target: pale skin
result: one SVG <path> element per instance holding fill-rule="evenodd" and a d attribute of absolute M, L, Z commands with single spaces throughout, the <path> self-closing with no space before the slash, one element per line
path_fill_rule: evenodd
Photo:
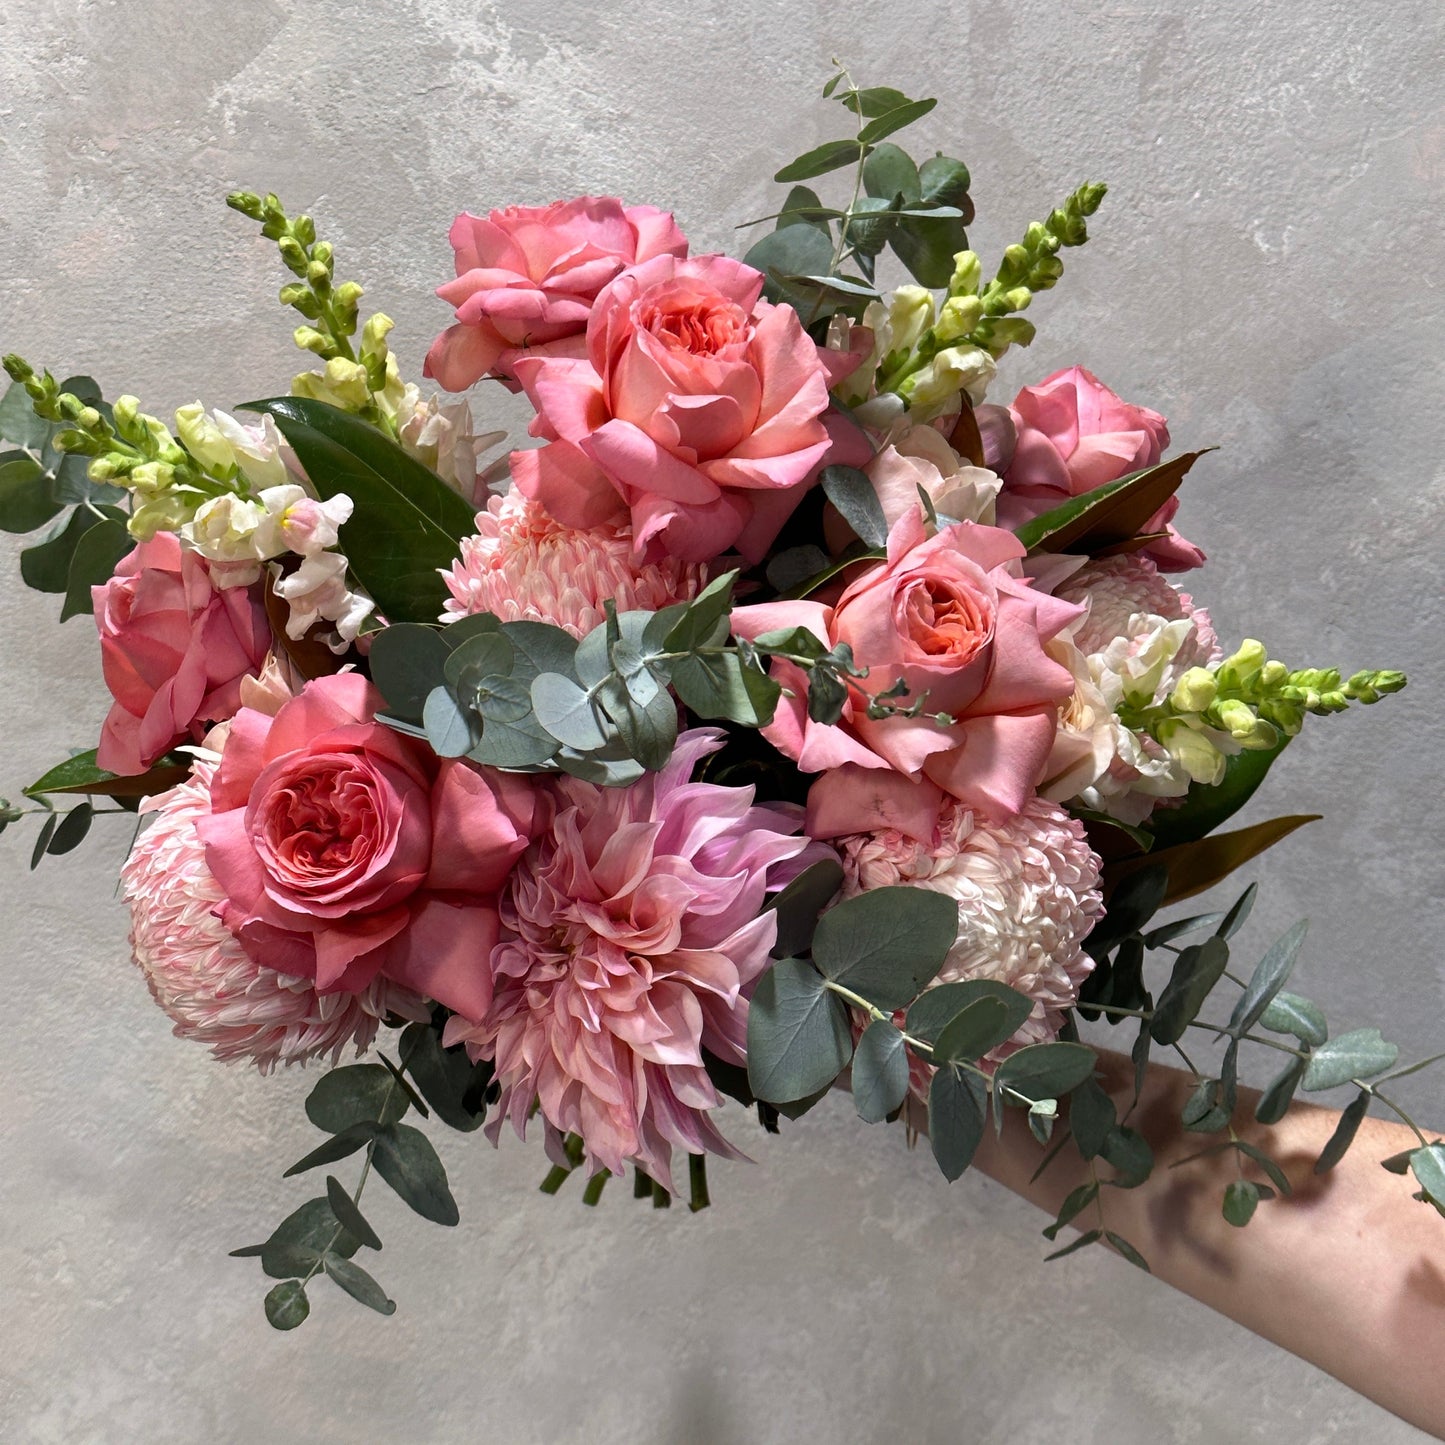
<path fill-rule="evenodd" d="M 1339 1119 L 1339 1112 L 1298 1101 L 1279 1124 L 1265 1127 L 1252 1121 L 1257 1092 L 1241 1088 L 1234 1126 L 1240 1137 L 1262 1148 L 1280 1164 L 1295 1189 L 1292 1197 L 1263 1201 L 1247 1227 L 1233 1227 L 1221 1215 L 1221 1198 L 1228 1182 L 1242 1176 L 1267 1184 L 1266 1174 L 1232 1150 L 1170 1168 L 1214 1140 L 1182 1131 L 1179 1114 L 1196 1081 L 1184 1072 L 1154 1064 L 1129 1122 L 1154 1145 L 1156 1168 L 1141 1188 L 1102 1190 L 1105 1224 L 1140 1250 L 1156 1276 L 1325 1371 L 1435 1437 L 1445 1439 L 1445 1391 L 1438 1374 L 1445 1361 L 1445 1218 L 1413 1198 L 1414 1182 L 1381 1169 L 1380 1160 L 1419 1145 L 1415 1132 L 1397 1123 L 1367 1116 L 1343 1161 L 1321 1178 L 1312 1167 Z M 1072 1189 L 1089 1179 L 1089 1166 L 1067 1145 L 1037 1180 L 1030 1181 L 1046 1153 L 1029 1132 L 1022 1110 L 1009 1109 L 1001 1140 L 988 1128 L 973 1165 L 1052 1215 Z M 1133 1102 L 1133 1068 L 1127 1059 L 1101 1053 L 1100 1074 L 1122 1117 Z M 1079 1230 L 1098 1223 L 1092 1205 L 1074 1223 Z M 1075 1237 L 1071 1228 L 1060 1235 L 1060 1246 Z M 1100 1160 L 1101 1180 L 1114 1172 Z"/>

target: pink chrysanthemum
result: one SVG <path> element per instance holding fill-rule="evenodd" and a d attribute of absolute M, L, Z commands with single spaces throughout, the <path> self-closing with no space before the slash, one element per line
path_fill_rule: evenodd
<path fill-rule="evenodd" d="M 796 873 L 809 840 L 799 835 L 800 809 L 753 806 L 753 790 L 689 781 L 695 764 L 721 744 L 717 729 L 684 732 L 667 767 L 624 790 L 563 779 L 552 789 L 553 817 L 520 862 L 501 904 L 505 938 L 493 949 L 494 1003 L 486 1019 L 470 1024 L 458 1017 L 448 1025 L 447 1043 L 466 1039 L 474 1056 L 494 1058 L 502 1093 L 500 1113 L 522 1135 L 535 1098 L 548 1125 L 582 1137 L 593 1168 L 620 1173 L 630 1160 L 664 1183 L 671 1181 L 672 1149 L 735 1155 L 709 1116 L 722 1102 L 704 1067 L 703 1049 L 733 1065 L 745 1062 L 748 997 L 775 940 L 775 914 L 760 914 L 768 891 Z"/>
<path fill-rule="evenodd" d="M 1125 638 L 1131 655 L 1148 647 L 1158 631 L 1167 624 L 1185 621 L 1190 624 L 1171 660 L 1168 670 L 1172 685 L 1189 667 L 1207 666 L 1222 656 L 1208 611 L 1194 606 L 1192 597 L 1166 580 L 1149 558 L 1134 554 L 1091 561 L 1056 589 L 1057 595 L 1071 602 L 1088 604 L 1088 614 L 1074 634 L 1074 642 L 1085 655 L 1108 654 Z"/>
<path fill-rule="evenodd" d="M 443 622 L 490 611 L 504 621 L 530 620 L 552 623 L 580 638 L 604 620 L 603 602 L 613 598 L 619 610 L 656 610 L 695 596 L 705 582 L 703 567 L 669 558 L 651 565 L 634 561 L 630 526 L 606 524 L 579 531 L 559 524 L 538 504 L 513 491 L 503 498 L 494 497 L 476 519 L 478 534 L 461 542 L 461 557 L 443 576 L 452 595 L 444 607 Z"/>
<path fill-rule="evenodd" d="M 1100 859 L 1088 847 L 1083 826 L 1056 805 L 1034 796 L 1017 816 L 996 824 L 947 798 L 941 810 L 935 839 L 924 842 L 894 828 L 835 839 L 845 871 L 845 897 L 883 886 L 913 884 L 946 893 L 959 903 L 959 935 L 935 983 L 991 978 L 1032 998 L 1034 1010 L 1015 1035 L 988 1057 L 995 1062 L 1021 1046 L 1053 1040 L 1093 963 L 1080 946 L 1103 910 L 1099 888 Z M 927 1067 L 914 1070 L 914 1087 L 926 1087 Z"/>
<path fill-rule="evenodd" d="M 216 761 L 201 757 L 188 780 L 145 806 L 157 815 L 138 841 L 121 871 L 122 886 L 131 914 L 131 949 L 157 1003 L 175 1023 L 175 1035 L 205 1043 L 220 1060 L 251 1059 L 264 1074 L 277 1066 L 329 1054 L 334 1062 L 348 1045 L 363 1053 L 388 1011 L 425 1017 L 415 994 L 379 978 L 360 993 L 318 994 L 311 980 L 281 974 L 255 963 L 213 913 L 225 896 L 207 867 L 195 823 L 210 812 L 210 787 Z"/>

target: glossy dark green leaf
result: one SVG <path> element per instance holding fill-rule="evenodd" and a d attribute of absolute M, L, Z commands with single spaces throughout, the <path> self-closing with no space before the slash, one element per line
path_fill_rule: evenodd
<path fill-rule="evenodd" d="M 767 907 L 777 914 L 777 937 L 771 952 L 774 958 L 799 955 L 809 950 L 819 915 L 842 887 L 843 869 L 836 859 L 829 857 L 812 864 L 769 900 Z"/>
<path fill-rule="evenodd" d="M 1399 1050 L 1397 1046 L 1384 1040 L 1379 1029 L 1371 1027 L 1353 1030 L 1328 1040 L 1314 1049 L 1302 1085 L 1306 1092 L 1322 1091 L 1348 1082 L 1353 1079 L 1366 1079 L 1387 1071 L 1397 1062 Z"/>
<path fill-rule="evenodd" d="M 906 1007 L 936 975 L 957 938 L 958 912 L 957 902 L 945 894 L 928 889 L 900 886 L 873 889 L 833 906 L 819 921 L 813 937 L 813 959 L 824 976 L 861 995 L 883 1010 Z"/>
<path fill-rule="evenodd" d="M 399 1120 L 407 1113 L 408 1103 L 403 1093 L 396 1088 L 389 1071 L 381 1064 L 354 1064 L 331 1069 L 316 1082 L 305 1103 L 306 1115 L 317 1128 L 336 1135 L 357 1124 L 371 1122 L 387 1125 Z"/>
<path fill-rule="evenodd" d="M 361 1212 L 357 1204 L 334 1176 L 327 1175 L 326 1182 L 328 1203 L 338 1222 L 363 1246 L 376 1250 L 382 1249 L 382 1242 Z"/>
<path fill-rule="evenodd" d="M 1214 786 L 1193 785 L 1179 806 L 1156 810 L 1150 821 L 1156 851 L 1194 842 L 1213 832 L 1249 801 L 1288 742 L 1288 736 L 1282 733 L 1274 749 L 1245 751 L 1227 758 L 1223 782 Z"/>
<path fill-rule="evenodd" d="M 78 615 L 93 615 L 92 589 L 110 580 L 117 565 L 136 545 L 125 526 L 116 520 L 107 519 L 86 530 L 76 543 L 68 572 L 66 594 L 61 613 L 61 622 Z"/>
<path fill-rule="evenodd" d="M 1147 523 L 1174 494 L 1201 452 L 1184 454 L 1072 498 L 1019 527 L 1016 534 L 1028 551 L 1066 552 L 1088 555 L 1129 542 L 1143 531 Z"/>
<path fill-rule="evenodd" d="M 763 974 L 756 987 L 749 1009 L 747 1057 L 749 1085 L 756 1098 L 778 1104 L 803 1099 L 829 1086 L 847 1064 L 853 1053 L 853 1039 L 848 1011 L 840 997 L 826 988 L 824 978 L 808 963 L 795 959 L 782 959 Z"/>
<path fill-rule="evenodd" d="M 278 1330 L 285 1331 L 293 1329 L 303 1323 L 309 1314 L 309 1302 L 304 1288 L 298 1279 L 287 1279 L 274 1286 L 266 1295 L 264 1305 L 267 1321 Z"/>
<path fill-rule="evenodd" d="M 984 1133 L 987 1114 L 987 1092 L 985 1084 L 975 1073 L 949 1065 L 936 1070 L 930 1085 L 928 1107 L 930 1146 L 941 1171 L 950 1182 L 959 1178 L 971 1164 Z"/>
<path fill-rule="evenodd" d="M 357 579 L 391 622 L 433 622 L 440 614 L 447 595 L 440 573 L 457 558 L 459 540 L 475 531 L 474 509 L 432 472 L 364 420 L 321 402 L 304 398 L 282 397 L 249 403 L 245 409 L 273 415 L 323 500 L 342 492 L 352 498 L 355 510 L 341 530 L 341 546 Z"/>
<path fill-rule="evenodd" d="M 458 1222 L 459 1216 L 455 1201 L 450 1191 L 444 1166 L 426 1135 L 409 1125 L 393 1123 L 381 1130 L 376 1137 L 373 1154 L 373 1166 L 382 1179 L 419 1215 L 442 1225 L 452 1226 Z"/>
<path fill-rule="evenodd" d="M 909 1063 L 903 1035 L 889 1020 L 878 1019 L 870 1023 L 861 1036 L 852 1060 L 851 1084 L 855 1107 L 860 1118 L 870 1123 L 881 1122 L 901 1106 L 908 1091 L 909 1079 Z"/>
<path fill-rule="evenodd" d="M 1326 1017 L 1320 1008 L 1310 1000 L 1286 991 L 1280 991 L 1266 1006 L 1260 1017 L 1260 1023 L 1271 1032 L 1290 1034 L 1312 1047 L 1322 1045 L 1329 1035 Z"/>
<path fill-rule="evenodd" d="M 187 754 L 176 752 L 164 754 L 146 773 L 131 776 L 113 774 L 96 766 L 96 750 L 92 749 L 75 755 L 48 771 L 25 790 L 27 796 L 70 794 L 85 794 L 127 798 L 147 797 L 163 792 L 184 780 L 190 771 L 192 759 Z"/>

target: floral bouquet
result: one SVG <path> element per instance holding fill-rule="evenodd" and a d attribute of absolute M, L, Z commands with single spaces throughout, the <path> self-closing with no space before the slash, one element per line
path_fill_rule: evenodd
<path fill-rule="evenodd" d="M 951 1181 L 1012 1109 L 1050 1150 L 1072 1147 L 1096 1166 L 1046 1234 L 1097 1207 L 1100 1221 L 1059 1253 L 1098 1241 L 1145 1266 L 1138 1249 L 1104 1224 L 1100 1183 L 1130 1189 L 1150 1175 L 1151 1139 L 1120 1117 L 1077 1021 L 1131 1022 L 1136 1073 L 1193 1029 L 1226 1045 L 1183 1113 L 1205 1149 L 1238 1149 L 1273 1182 L 1233 1181 L 1221 1207 L 1240 1226 L 1289 1180 L 1233 1129 L 1240 1049 L 1256 1041 L 1286 1061 L 1255 1113 L 1278 1121 L 1298 1090 L 1356 1089 L 1317 1168 L 1333 1168 L 1399 1062 L 1376 1028 L 1331 1034 L 1318 1007 L 1286 989 L 1305 925 L 1230 970 L 1255 889 L 1224 911 L 1158 921 L 1157 911 L 1209 888 L 1310 819 L 1225 828 L 1305 721 L 1400 689 L 1401 673 L 1291 667 L 1250 638 L 1226 651 L 1203 608 L 1171 579 L 1205 560 L 1177 529 L 1178 489 L 1200 454 L 1170 455 L 1166 420 L 1073 366 L 998 404 L 985 401 L 999 358 L 1035 335 L 1024 310 L 1059 279 L 1106 190 L 1086 183 L 1007 249 L 990 277 L 968 243 L 970 171 L 948 155 L 917 162 L 893 138 L 935 106 L 837 74 L 827 84 L 849 132 L 781 168 L 787 193 L 744 258 L 695 254 L 670 213 L 596 196 L 456 218 L 454 275 L 437 292 L 455 313 L 422 370 L 453 395 L 489 379 L 531 403 L 534 446 L 496 453 L 501 434 L 474 432 L 468 402 L 426 398 L 402 376 L 382 313 L 361 319 L 361 286 L 337 281 L 332 247 L 270 194 L 228 197 L 279 251 L 299 346 L 320 364 L 237 414 L 186 405 L 169 425 L 80 375 L 60 382 L 11 354 L 0 416 L 0 527 L 39 535 L 20 555 L 24 581 L 95 620 L 111 705 L 96 747 L 57 763 L 2 819 L 39 818 L 32 862 L 76 848 L 99 813 L 140 815 L 121 880 L 135 961 L 178 1035 L 260 1068 L 326 1059 L 305 1111 L 323 1137 L 287 1174 L 362 1161 L 349 1188 L 333 1175 L 258 1245 L 273 1326 L 299 1325 L 318 1274 L 384 1314 L 395 1305 L 355 1256 L 381 1244 L 360 1203 L 373 1172 L 427 1220 L 457 1222 L 442 1160 L 408 1113 L 460 1130 L 541 1135 L 551 1167 L 545 1192 L 580 1172 L 585 1203 L 629 1171 L 639 1198 L 708 1204 L 707 1156 L 736 1157 L 745 1111 L 776 1133 L 844 1081 L 864 1122 L 908 1118 Z M 1445 1213 L 1445 1149 L 1419 1134 L 1419 1147 L 1386 1162 Z M 1200 1014 L 1226 979 L 1237 992 L 1225 1013 Z M 841 171 L 836 200 L 807 184 Z M 880 288 L 894 260 L 912 279 Z"/>

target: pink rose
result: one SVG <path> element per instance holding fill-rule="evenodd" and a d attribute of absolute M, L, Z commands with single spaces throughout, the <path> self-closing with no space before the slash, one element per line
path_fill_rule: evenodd
<path fill-rule="evenodd" d="M 623 274 L 598 297 L 587 326 L 586 358 L 524 358 L 516 363 L 516 373 L 538 413 L 531 432 L 549 439 L 549 445 L 511 455 L 516 485 L 568 527 L 587 528 L 614 520 L 629 510 L 638 554 L 706 562 L 731 548 L 758 562 L 812 480 L 831 442 L 822 417 L 828 407 L 829 367 L 848 368 L 850 358 L 821 350 L 806 334 L 794 309 L 761 301 L 762 274 L 722 255 L 685 260 L 663 255 Z"/>
<path fill-rule="evenodd" d="M 243 708 L 233 720 L 211 791 L 212 813 L 197 824 L 208 866 L 226 896 L 217 913 L 254 961 L 281 972 L 314 979 L 318 992 L 359 992 L 381 974 L 474 1019 L 486 1013 L 493 992 L 488 956 L 500 932 L 495 898 L 528 842 L 534 807 L 534 786 L 520 777 L 437 758 L 429 748 L 373 720 L 381 696 L 355 672 L 316 678 L 272 716 Z"/>
<path fill-rule="evenodd" d="M 1054 374 L 1038 385 L 1021 389 L 1009 409 L 1016 436 L 997 506 L 999 524 L 1014 529 L 1065 501 L 1133 473 L 1157 465 L 1169 443 L 1167 423 L 1160 414 L 1125 402 L 1084 368 L 1076 366 Z M 1165 570 L 1186 570 L 1203 564 L 1204 553 L 1181 537 L 1170 524 L 1180 502 L 1175 495 L 1147 522 L 1145 531 L 1168 533 L 1141 551 Z"/>
<path fill-rule="evenodd" d="M 866 690 L 875 695 L 902 681 L 912 697 L 927 693 L 923 716 L 870 719 L 857 698 L 850 698 L 839 725 L 819 725 L 807 717 L 806 680 L 795 665 L 774 660 L 773 676 L 786 690 L 765 736 L 805 772 L 821 772 L 847 765 L 890 769 L 909 778 L 927 778 L 960 801 L 996 817 L 1016 815 L 1030 796 L 1052 749 L 1059 704 L 1073 693 L 1073 675 L 1048 655 L 1044 646 L 1083 610 L 1036 590 L 1015 574 L 1024 549 L 1009 532 L 972 523 L 949 526 L 929 539 L 917 509 L 903 515 L 890 532 L 887 559 L 850 584 L 833 607 L 811 601 L 784 601 L 734 609 L 731 622 L 737 634 L 750 639 L 775 629 L 805 626 L 829 647 L 849 643 L 858 664 L 869 669 Z M 933 717 L 941 712 L 955 720 L 941 726 Z"/>
<path fill-rule="evenodd" d="M 458 278 L 441 286 L 436 293 L 456 308 L 457 323 L 438 336 L 426 358 L 424 373 L 452 393 L 466 390 L 487 374 L 510 380 L 514 359 L 527 350 L 578 356 L 593 300 L 625 268 L 663 254 L 685 256 L 688 244 L 668 213 L 646 206 L 627 207 L 614 198 L 584 197 L 543 207 L 512 207 L 491 211 L 485 219 L 464 213 L 456 218 L 450 233 Z"/>
<path fill-rule="evenodd" d="M 92 589 L 93 608 L 100 637 L 104 678 L 115 701 L 105 721 L 97 753 L 98 766 L 121 775 L 141 774 L 177 741 L 203 736 L 205 724 L 229 719 L 240 706 L 240 681 L 262 670 L 272 637 L 255 588 L 216 588 L 208 561 L 195 552 L 183 551 L 175 534 L 162 532 L 122 557 L 110 582 Z"/>

